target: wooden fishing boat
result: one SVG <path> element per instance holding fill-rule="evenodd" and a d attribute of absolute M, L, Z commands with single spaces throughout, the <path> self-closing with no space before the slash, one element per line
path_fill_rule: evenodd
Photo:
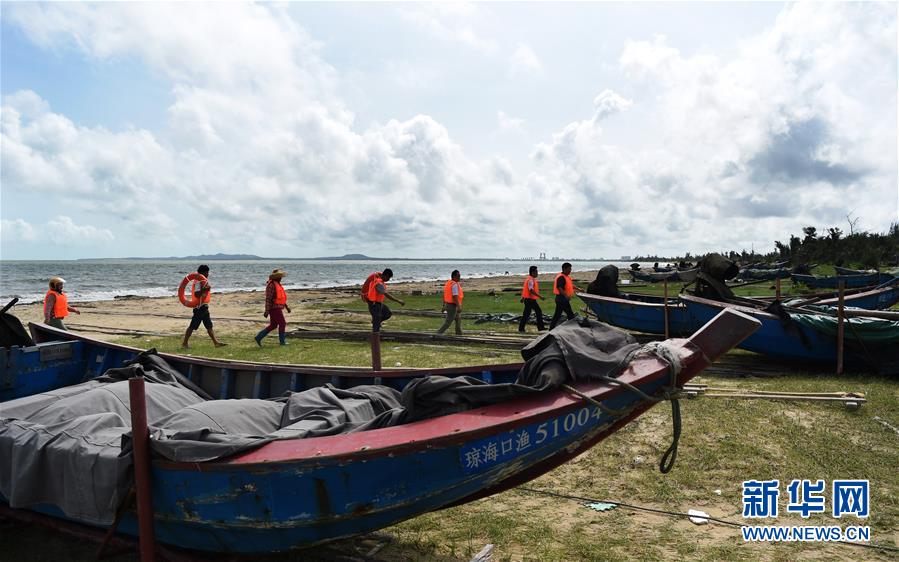
<path fill-rule="evenodd" d="M 19 298 L 14 298 L 0 310 L 0 402 L 34 394 L 81 382 L 85 369 L 79 342 L 52 342 L 36 345 L 17 317 L 8 312 L 17 302 Z"/>
<path fill-rule="evenodd" d="M 794 282 L 802 283 L 813 288 L 824 288 L 837 289 L 841 281 L 845 288 L 855 288 L 871 286 L 886 282 L 894 278 L 891 274 L 872 273 L 870 274 L 852 275 L 821 276 L 798 274 L 792 274 L 792 278 Z"/>
<path fill-rule="evenodd" d="M 836 319 L 827 326 L 813 310 L 797 312 L 790 308 L 788 319 L 748 306 L 711 300 L 691 295 L 679 296 L 693 321 L 700 323 L 714 317 L 723 310 L 730 309 L 739 311 L 760 321 L 761 327 L 737 346 L 743 349 L 771 356 L 792 360 L 836 364 L 837 358 L 837 339 L 835 327 Z M 844 361 L 847 366 L 869 370 L 878 370 L 878 356 L 883 352 L 895 353 L 899 348 L 899 321 L 887 319 L 858 318 L 850 320 L 857 328 L 846 328 L 844 339 L 846 346 Z M 869 314 L 890 314 L 881 312 L 873 312 Z"/>
<path fill-rule="evenodd" d="M 665 301 L 664 297 L 626 293 L 622 293 L 620 297 L 612 297 L 583 293 L 577 294 L 601 321 L 623 329 L 652 334 L 665 334 Z M 668 333 L 673 336 L 687 336 L 693 333 L 697 327 L 687 313 L 685 306 L 676 298 L 668 298 Z"/>
<path fill-rule="evenodd" d="M 884 310 L 889 308 L 899 301 L 899 280 L 893 279 L 882 285 L 872 289 L 862 290 L 844 296 L 844 306 L 870 310 Z M 830 306 L 837 306 L 839 303 L 839 297 L 837 293 L 832 293 L 825 298 L 815 301 L 815 304 Z"/>
<path fill-rule="evenodd" d="M 760 322 L 742 314 L 728 310 L 687 340 L 670 340 L 683 368 L 673 377 L 667 364 L 654 356 L 636 357 L 613 381 L 583 380 L 569 383 L 577 391 L 555 390 L 409 424 L 348 434 L 270 442 L 249 452 L 212 462 L 182 463 L 154 459 L 151 465 L 153 524 L 157 541 L 192 549 L 245 553 L 282 551 L 376 530 L 423 513 L 497 493 L 538 477 L 592 447 L 647 410 L 653 404 L 620 383 L 626 383 L 649 395 L 664 396 L 671 384 L 682 385 L 756 329 Z M 226 362 L 162 354 L 168 362 L 210 394 L 224 398 L 265 397 L 327 383 L 346 388 L 371 383 L 401 387 L 415 378 L 431 375 L 472 376 L 491 382 L 512 382 L 521 364 L 442 369 L 376 371 L 361 369 Z M 34 324 L 31 330 L 39 341 L 54 339 L 81 342 L 88 376 L 138 353 L 137 349 L 112 344 Z M 133 511 L 125 511 L 117 530 L 132 535 L 138 534 L 138 519 Z M 56 517 L 64 517 L 53 505 L 36 505 L 28 509 Z"/>
<path fill-rule="evenodd" d="M 766 280 L 785 279 L 790 278 L 791 274 L 789 269 L 785 268 L 775 269 L 759 269 L 745 268 L 740 270 L 737 277 L 744 280 Z"/>
<path fill-rule="evenodd" d="M 634 280 L 655 283 L 664 281 L 689 283 L 695 280 L 699 270 L 697 267 L 692 269 L 684 270 L 656 271 L 628 270 Z"/>
<path fill-rule="evenodd" d="M 835 271 L 837 275 L 869 275 L 878 272 L 875 270 L 870 269 L 868 270 L 862 270 L 847 268 L 839 266 L 834 266 Z"/>
<path fill-rule="evenodd" d="M 87 370 L 83 344 L 77 341 L 68 342 L 51 342 L 28 346 L 14 346 L 7 348 L 0 348 L 0 402 L 35 394 L 81 382 Z"/>

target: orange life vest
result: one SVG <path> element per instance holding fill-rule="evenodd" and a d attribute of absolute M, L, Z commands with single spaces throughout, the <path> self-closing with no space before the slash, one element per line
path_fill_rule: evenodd
<path fill-rule="evenodd" d="M 570 299 L 574 294 L 574 288 L 572 280 L 569 276 L 562 273 L 558 273 L 555 278 L 553 285 L 553 292 L 557 295 L 562 294 Z M 565 280 L 565 284 L 564 293 L 560 293 L 558 286 L 558 279 L 562 276 Z"/>
<path fill-rule="evenodd" d="M 285 305 L 287 302 L 287 298 L 286 291 L 279 282 L 273 281 L 275 289 L 274 305 Z"/>
<path fill-rule="evenodd" d="M 203 283 L 199 281 L 193 281 L 191 288 L 191 294 L 193 294 L 204 287 Z M 202 298 L 200 304 L 208 304 L 211 300 L 211 287 L 205 294 Z"/>
<path fill-rule="evenodd" d="M 377 292 L 377 287 L 380 285 L 384 286 L 385 285 L 379 273 L 371 275 L 377 275 L 370 281 L 367 296 L 369 302 L 383 302 L 385 299 L 385 295 Z"/>
<path fill-rule="evenodd" d="M 528 275 L 524 282 L 522 291 L 521 296 L 526 299 L 536 299 L 539 292 L 539 284 L 537 279 Z M 528 285 L 531 280 L 533 280 L 533 292 L 529 289 Z"/>
<path fill-rule="evenodd" d="M 371 285 L 375 279 L 379 279 L 381 276 L 381 272 L 373 272 L 368 276 L 366 280 L 363 284 L 361 288 L 361 296 L 363 301 L 371 300 L 368 297 Z"/>
<path fill-rule="evenodd" d="M 445 303 L 451 304 L 455 303 L 452 292 L 452 287 L 454 284 L 458 286 L 458 296 L 459 306 L 461 306 L 463 301 L 464 293 L 461 284 L 451 279 L 452 280 L 447 281 L 444 288 L 444 292 L 443 299 Z"/>
<path fill-rule="evenodd" d="M 49 289 L 45 295 L 44 304 L 45 316 L 47 316 L 46 312 L 47 300 L 52 292 L 55 296 L 55 302 L 51 318 L 55 318 L 60 319 L 65 318 L 68 314 L 67 296 L 63 293 Z"/>

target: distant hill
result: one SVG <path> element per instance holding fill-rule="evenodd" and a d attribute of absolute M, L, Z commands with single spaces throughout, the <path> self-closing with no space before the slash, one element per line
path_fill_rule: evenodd
<path fill-rule="evenodd" d="M 383 258 L 375 258 L 369 257 L 363 254 L 346 254 L 342 256 L 322 257 L 316 257 L 310 259 L 321 260 L 378 260 Z"/>
<path fill-rule="evenodd" d="M 209 261 L 220 260 L 255 260 L 266 259 L 259 256 L 247 254 L 231 254 L 215 253 L 217 254 L 208 255 L 186 256 L 182 258 L 178 258 L 176 259 L 193 260 L 205 260 Z"/>

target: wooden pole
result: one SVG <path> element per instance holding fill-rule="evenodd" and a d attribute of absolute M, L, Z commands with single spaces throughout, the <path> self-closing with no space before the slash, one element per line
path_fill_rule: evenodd
<path fill-rule="evenodd" d="M 664 306 L 664 335 L 665 339 L 669 339 L 669 316 L 668 293 L 668 284 L 667 279 L 663 281 L 664 300 L 663 298 Z"/>
<path fill-rule="evenodd" d="M 380 335 L 379 332 L 371 332 L 371 336 L 370 340 L 371 344 L 372 366 L 373 371 L 381 371 Z"/>
<path fill-rule="evenodd" d="M 149 439 L 147 420 L 145 388 L 143 377 L 131 377 L 129 381 L 129 394 L 131 411 L 133 459 L 137 500 L 139 532 L 140 558 L 141 562 L 154 562 L 155 556 L 154 517 L 152 503 L 150 475 L 150 464 L 148 443 Z"/>
<path fill-rule="evenodd" d="M 840 280 L 838 283 L 838 319 L 837 342 L 837 364 L 836 371 L 838 375 L 843 373 L 844 347 L 844 281 Z"/>
<path fill-rule="evenodd" d="M 781 281 L 780 277 L 776 277 L 776 299 L 780 301 L 781 295 Z"/>

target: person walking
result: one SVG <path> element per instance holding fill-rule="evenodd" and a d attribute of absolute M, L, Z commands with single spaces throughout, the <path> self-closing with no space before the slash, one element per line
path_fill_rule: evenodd
<path fill-rule="evenodd" d="M 524 310 L 519 324 L 518 331 L 522 333 L 526 332 L 525 327 L 533 310 L 535 314 L 538 331 L 545 330 L 542 311 L 537 299 L 543 300 L 545 298 L 539 293 L 538 270 L 537 266 L 530 266 L 529 273 L 524 282 L 521 295 L 521 300 L 524 304 Z"/>
<path fill-rule="evenodd" d="M 75 307 L 69 306 L 67 296 L 63 291 L 65 280 L 60 277 L 54 277 L 49 280 L 49 289 L 45 295 L 43 306 L 44 318 L 44 323 L 53 327 L 63 330 L 68 330 L 64 323 L 63 319 L 67 316 L 70 311 L 80 315 L 80 311 Z"/>
<path fill-rule="evenodd" d="M 575 315 L 571 307 L 570 300 L 574 296 L 575 290 L 581 291 L 582 289 L 574 284 L 570 276 L 572 265 L 568 262 L 563 263 L 561 273 L 557 274 L 554 281 L 553 291 L 555 295 L 555 309 L 550 326 L 550 331 L 557 325 L 561 317 L 562 312 L 565 312 L 568 320 L 574 319 Z"/>
<path fill-rule="evenodd" d="M 194 280 L 191 286 L 191 293 L 200 301 L 193 309 L 193 315 L 190 323 L 184 335 L 182 343 L 182 349 L 189 349 L 189 340 L 192 334 L 202 323 L 205 327 L 215 347 L 222 347 L 227 345 L 216 338 L 213 328 L 213 324 L 209 310 L 209 304 L 211 300 L 211 286 L 208 282 L 209 272 L 209 267 L 206 265 L 200 265 L 197 270 L 200 275 L 204 276 L 204 280 Z"/>
<path fill-rule="evenodd" d="M 464 292 L 461 285 L 461 276 L 459 270 L 453 270 L 451 274 L 451 279 L 446 282 L 443 293 L 443 309 L 446 314 L 446 319 L 441 327 L 437 331 L 438 335 L 444 333 L 453 322 L 455 322 L 455 335 L 462 335 L 461 324 L 461 315 L 464 296 Z"/>
<path fill-rule="evenodd" d="M 403 300 L 395 297 L 387 291 L 386 284 L 392 277 L 393 273 L 389 267 L 380 272 L 371 274 L 363 286 L 368 285 L 364 298 L 366 300 L 372 320 L 372 332 L 380 332 L 381 324 L 393 315 L 389 308 L 384 302 L 385 298 L 398 303 L 402 306 L 405 304 Z"/>
<path fill-rule="evenodd" d="M 286 339 L 286 322 L 283 311 L 285 310 L 289 313 L 292 311 L 287 303 L 287 295 L 285 290 L 281 284 L 281 280 L 286 274 L 280 269 L 274 269 L 270 275 L 266 285 L 265 298 L 265 309 L 263 317 L 270 318 L 269 325 L 261 330 L 254 338 L 258 346 L 262 348 L 262 340 L 273 330 L 277 327 L 278 331 L 279 342 L 281 346 L 287 345 Z"/>

